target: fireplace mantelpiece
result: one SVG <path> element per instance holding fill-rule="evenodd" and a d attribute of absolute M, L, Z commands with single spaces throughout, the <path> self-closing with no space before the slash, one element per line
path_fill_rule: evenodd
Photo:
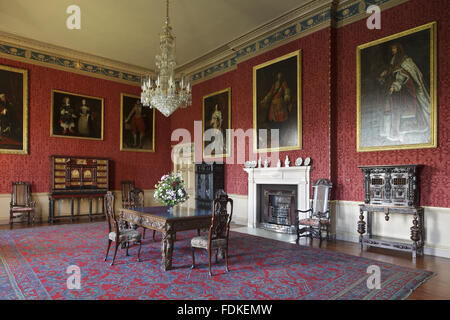
<path fill-rule="evenodd" d="M 258 190 L 257 185 L 266 184 L 295 185 L 297 186 L 297 209 L 301 210 L 305 210 L 309 208 L 310 190 L 310 166 L 296 166 L 294 167 L 259 168 L 244 168 L 248 175 L 248 227 L 253 228 L 257 228 L 258 222 L 258 204 L 257 206 L 258 196 L 257 194 Z"/>

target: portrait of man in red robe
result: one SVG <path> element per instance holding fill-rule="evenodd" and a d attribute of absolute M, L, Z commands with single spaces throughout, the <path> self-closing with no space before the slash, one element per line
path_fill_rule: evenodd
<path fill-rule="evenodd" d="M 262 64 L 254 68 L 256 85 L 255 88 L 255 102 L 254 106 L 255 110 L 257 149 L 266 150 L 270 149 L 289 150 L 299 149 L 301 144 L 300 129 L 300 115 L 301 109 L 299 97 L 300 85 L 300 52 L 298 51 Z M 265 134 L 260 134 L 260 129 L 265 130 Z M 278 139 L 276 146 L 274 139 Z"/>
<path fill-rule="evenodd" d="M 432 94 L 434 89 L 431 85 L 433 77 L 433 64 L 435 52 L 432 46 L 433 32 L 433 23 L 417 31 L 406 32 L 399 36 L 392 36 L 386 41 L 379 40 L 374 44 L 369 43 L 359 50 L 360 58 L 359 75 L 360 79 L 358 108 L 360 124 L 360 139 L 358 143 L 359 150 L 365 150 L 389 148 L 410 148 L 434 145 L 435 117 L 435 106 Z"/>

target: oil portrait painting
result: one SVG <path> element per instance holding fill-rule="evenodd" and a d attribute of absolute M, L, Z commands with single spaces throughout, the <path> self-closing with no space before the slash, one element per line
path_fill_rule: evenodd
<path fill-rule="evenodd" d="M 15 154 L 28 154 L 28 74 L 27 70 L 0 65 L 0 153 Z"/>
<path fill-rule="evenodd" d="M 436 23 L 432 23 L 357 47 L 357 76 L 358 80 L 357 89 L 357 151 L 372 151 L 421 148 L 432 148 L 437 146 L 436 77 Z"/>
<path fill-rule="evenodd" d="M 231 88 L 227 88 L 207 95 L 203 97 L 203 157 L 207 158 L 226 157 L 230 155 L 230 140 L 227 136 L 227 129 L 231 129 Z"/>
<path fill-rule="evenodd" d="M 145 107 L 141 104 L 140 97 L 127 94 L 121 94 L 121 132 L 120 151 L 155 152 L 155 109 L 153 108 Z"/>
<path fill-rule="evenodd" d="M 296 51 L 283 56 L 256 66 L 253 69 L 253 109 L 254 133 L 254 148 L 256 152 L 283 151 L 301 149 L 301 55 L 300 51 Z M 271 145 L 277 141 L 276 137 L 278 137 L 278 145 Z"/>
<path fill-rule="evenodd" d="M 81 95 L 62 91 L 54 90 L 52 91 L 51 136 L 56 137 L 77 138 L 82 139 L 103 140 L 103 98 Z"/>

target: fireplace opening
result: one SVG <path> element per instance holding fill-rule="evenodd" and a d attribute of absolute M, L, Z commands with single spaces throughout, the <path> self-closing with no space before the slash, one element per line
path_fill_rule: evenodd
<path fill-rule="evenodd" d="M 297 207 L 297 186 L 293 185 L 259 185 L 259 219 L 259 227 L 268 230 L 291 234 L 295 234 L 295 211 Z"/>

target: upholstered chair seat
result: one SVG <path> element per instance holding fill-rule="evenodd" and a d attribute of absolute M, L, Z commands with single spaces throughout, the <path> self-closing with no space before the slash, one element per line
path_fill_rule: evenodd
<path fill-rule="evenodd" d="M 139 242 L 141 238 L 141 234 L 139 231 L 132 229 L 127 229 L 129 230 L 125 230 L 119 231 L 119 241 L 122 242 Z M 110 232 L 109 234 L 109 238 L 112 242 L 116 240 L 116 232 Z"/>
<path fill-rule="evenodd" d="M 305 225 L 310 226 L 319 227 L 320 224 L 325 225 L 329 225 L 330 221 L 326 219 L 321 219 L 307 218 L 305 219 L 300 219 L 299 222 L 300 225 Z"/>
<path fill-rule="evenodd" d="M 22 212 L 30 211 L 34 210 L 34 208 L 28 207 L 16 207 L 14 206 L 10 209 L 16 212 L 17 212 L 24 211 Z"/>
<path fill-rule="evenodd" d="M 208 237 L 206 236 L 199 236 L 192 239 L 191 240 L 191 247 L 206 249 L 208 248 Z M 225 247 L 227 239 L 218 238 L 220 239 L 215 239 L 211 240 L 211 248 L 214 249 L 218 248 Z"/>

